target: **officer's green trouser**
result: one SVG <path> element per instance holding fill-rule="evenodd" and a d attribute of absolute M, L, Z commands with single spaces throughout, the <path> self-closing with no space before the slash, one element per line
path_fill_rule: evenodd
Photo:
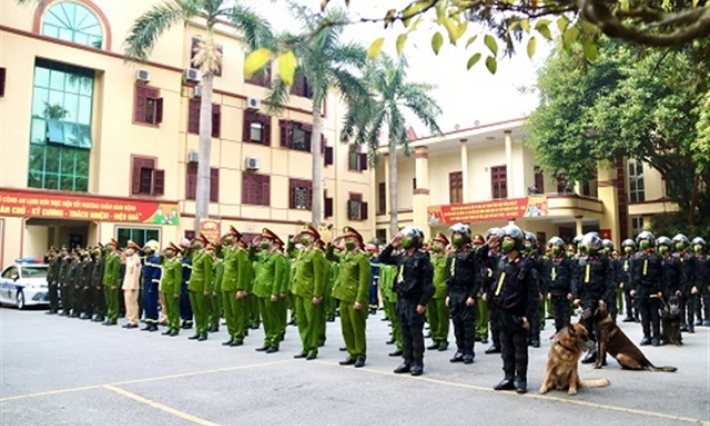
<path fill-rule="evenodd" d="M 336 313 L 336 300 L 330 295 L 332 292 L 332 284 L 326 288 L 326 296 L 324 297 L 325 309 L 325 314 L 326 318 L 334 318 Z"/>
<path fill-rule="evenodd" d="M 279 297 L 278 303 L 276 302 L 277 306 L 278 318 L 278 324 L 280 328 L 281 341 L 285 335 L 288 321 L 288 297 L 284 298 Z"/>
<path fill-rule="evenodd" d="M 625 297 L 624 290 L 620 288 L 617 288 L 616 292 L 617 302 L 617 312 L 619 312 L 623 313 L 624 301 Z"/>
<path fill-rule="evenodd" d="M 450 320 L 450 311 L 445 302 L 446 298 L 440 298 L 436 299 L 431 299 L 427 307 L 426 311 L 431 333 L 432 340 L 435 344 L 444 345 L 448 345 L 448 340 Z"/>
<path fill-rule="evenodd" d="M 195 321 L 195 332 L 199 335 L 207 333 L 208 320 L 207 299 L 202 291 L 189 290 L 190 303 L 192 308 Z"/>
<path fill-rule="evenodd" d="M 107 313 L 107 322 L 116 322 L 118 318 L 119 312 L 119 294 L 120 290 L 118 288 L 112 289 L 111 286 L 104 286 L 104 296 L 106 301 Z"/>
<path fill-rule="evenodd" d="M 224 291 L 222 301 L 224 314 L 226 319 L 228 332 L 229 336 L 229 340 L 243 342 L 247 325 L 246 320 L 246 311 L 248 306 L 246 298 L 236 299 L 236 290 L 231 290 L 229 291 Z"/>
<path fill-rule="evenodd" d="M 476 298 L 477 312 L 478 314 L 476 319 L 475 328 L 475 337 L 479 339 L 488 339 L 489 316 L 487 303 L 480 296 Z"/>
<path fill-rule="evenodd" d="M 396 301 L 391 301 L 387 300 L 385 304 L 385 310 L 390 321 L 392 331 L 392 335 L 395 341 L 396 346 L 398 350 L 403 350 L 403 343 L 401 331 L 397 314 L 396 313 Z"/>
<path fill-rule="evenodd" d="M 167 321 L 168 331 L 179 331 L 180 325 L 180 297 L 174 298 L 172 293 L 163 293 L 165 302 Z"/>
<path fill-rule="evenodd" d="M 272 347 L 277 348 L 279 347 L 281 331 L 280 320 L 279 301 L 272 302 L 269 296 L 265 298 L 258 298 L 264 332 L 264 347 Z"/>
<path fill-rule="evenodd" d="M 314 305 L 311 298 L 306 298 L 294 295 L 295 312 L 296 312 L 298 327 L 303 347 L 303 352 L 309 354 L 317 354 L 318 350 L 319 340 L 324 320 L 324 311 L 322 303 Z"/>
<path fill-rule="evenodd" d="M 258 328 L 260 325 L 262 320 L 260 311 L 261 306 L 259 298 L 253 294 L 249 294 L 247 297 L 249 305 L 249 316 L 247 320 L 248 324 L 247 323 L 248 327 L 254 328 Z"/>
<path fill-rule="evenodd" d="M 210 303 L 209 318 L 209 328 L 219 328 L 221 316 L 222 316 L 222 300 L 221 293 L 218 292 L 217 295 L 213 294 L 208 297 Z"/>
<path fill-rule="evenodd" d="M 366 303 L 359 309 L 354 309 L 354 302 L 347 302 L 340 300 L 340 313 L 342 333 L 347 351 L 350 359 L 366 358 L 366 325 L 368 314 L 368 308 Z"/>

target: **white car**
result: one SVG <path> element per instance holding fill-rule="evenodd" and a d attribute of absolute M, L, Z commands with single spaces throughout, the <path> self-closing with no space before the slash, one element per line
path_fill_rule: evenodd
<path fill-rule="evenodd" d="M 42 263 L 42 259 L 17 259 L 15 263 L 4 269 L 0 275 L 0 303 L 15 305 L 18 309 L 22 309 L 27 306 L 40 305 L 49 305 L 47 277 L 48 269 L 48 265 Z"/>

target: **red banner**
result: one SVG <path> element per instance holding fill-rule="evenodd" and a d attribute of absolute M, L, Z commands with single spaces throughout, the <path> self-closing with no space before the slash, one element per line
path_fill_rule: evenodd
<path fill-rule="evenodd" d="M 162 225 L 179 225 L 179 204 L 152 201 L 103 198 L 84 196 L 77 196 L 64 193 L 56 194 L 49 192 L 28 192 L 12 190 L 0 189 L 0 216 L 15 216 L 39 218 L 124 222 L 141 223 L 148 223 Z"/>
<path fill-rule="evenodd" d="M 517 199 L 504 199 L 492 201 L 438 206 L 432 206 L 428 208 L 428 225 L 434 226 L 461 222 L 465 223 L 517 219 L 529 217 L 539 217 L 547 215 L 547 198 L 543 196 L 533 196 Z"/>

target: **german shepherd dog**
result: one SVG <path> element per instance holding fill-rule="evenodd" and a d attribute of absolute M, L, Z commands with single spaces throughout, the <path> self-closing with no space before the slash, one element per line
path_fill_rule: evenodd
<path fill-rule="evenodd" d="M 682 346 L 682 339 L 680 329 L 681 320 L 680 315 L 680 299 L 676 296 L 671 296 L 661 312 L 661 338 L 665 344 L 674 344 L 678 346 Z"/>
<path fill-rule="evenodd" d="M 596 370 L 601 368 L 606 357 L 607 352 L 613 356 L 623 369 L 673 372 L 677 371 L 677 368 L 668 366 L 661 367 L 657 367 L 652 364 L 635 344 L 629 339 L 612 319 L 607 308 L 600 306 L 597 315 L 597 323 L 599 331 L 597 361 L 595 366 Z"/>
<path fill-rule="evenodd" d="M 587 329 L 580 322 L 569 325 L 554 336 L 548 355 L 545 377 L 539 391 L 543 395 L 551 389 L 563 390 L 568 389 L 568 395 L 576 395 L 579 387 L 593 388 L 610 386 L 610 382 L 606 379 L 584 380 L 579 378 L 578 369 L 579 359 L 587 348 L 589 341 Z"/>

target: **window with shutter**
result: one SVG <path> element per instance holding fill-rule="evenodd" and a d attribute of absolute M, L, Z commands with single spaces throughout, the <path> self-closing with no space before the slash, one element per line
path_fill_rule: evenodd
<path fill-rule="evenodd" d="M 5 92 L 6 80 L 6 68 L 4 67 L 0 67 L 0 97 L 4 97 Z"/>
<path fill-rule="evenodd" d="M 325 218 L 329 218 L 333 217 L 334 213 L 333 212 L 334 208 L 333 203 L 333 198 L 329 197 L 325 196 L 324 197 L 324 214 Z"/>
<path fill-rule="evenodd" d="M 242 186 L 242 203 L 251 205 L 268 206 L 270 205 L 270 176 L 250 173 L 243 173 Z"/>
<path fill-rule="evenodd" d="M 140 84 L 136 84 L 134 92 L 134 114 L 133 119 L 134 123 L 138 123 L 156 125 L 162 122 L 162 100 L 159 89 Z"/>
<path fill-rule="evenodd" d="M 463 185 L 462 172 L 453 172 L 449 174 L 449 182 L 450 202 L 451 204 L 462 203 L 463 201 Z"/>
<path fill-rule="evenodd" d="M 367 203 L 363 202 L 362 198 L 362 194 L 356 193 L 350 193 L 349 198 L 347 202 L 348 218 L 350 220 L 358 221 L 367 219 Z"/>
<path fill-rule="evenodd" d="M 154 169 L 152 175 L 153 173 L 153 181 L 152 194 L 150 195 L 160 196 L 164 195 L 165 187 L 165 174 L 164 170 Z"/>
<path fill-rule="evenodd" d="M 212 137 L 216 138 L 220 138 L 221 134 L 221 106 L 217 104 L 212 104 Z"/>
<path fill-rule="evenodd" d="M 539 166 L 534 166 L 534 182 L 536 193 L 541 194 L 545 193 L 544 174 L 541 167 Z"/>
<path fill-rule="evenodd" d="M 312 181 L 308 180 L 294 179 L 289 179 L 289 209 L 310 210 L 312 205 Z"/>
<path fill-rule="evenodd" d="M 163 195 L 165 182 L 164 171 L 156 168 L 155 160 L 151 158 L 133 156 L 132 159 L 131 193 L 135 195 Z"/>
<path fill-rule="evenodd" d="M 378 184 L 377 195 L 378 199 L 377 204 L 377 214 L 386 214 L 386 182 L 382 182 Z"/>
<path fill-rule="evenodd" d="M 200 103 L 201 103 L 199 99 L 190 99 L 188 105 L 188 133 L 199 134 L 200 112 Z"/>
<path fill-rule="evenodd" d="M 491 167 L 491 174 L 492 196 L 493 199 L 500 199 L 507 198 L 507 170 L 506 166 L 497 166 L 495 167 Z"/>
<path fill-rule="evenodd" d="M 286 148 L 292 148 L 292 140 L 291 127 L 292 129 L 291 123 L 287 120 L 279 120 L 280 138 L 280 146 Z"/>
<path fill-rule="evenodd" d="M 219 190 L 220 172 L 219 168 L 211 168 L 210 172 L 210 202 L 217 203 L 219 202 Z"/>
<path fill-rule="evenodd" d="M 360 153 L 359 156 L 359 170 L 367 170 L 368 168 L 368 158 L 366 153 Z"/>
<path fill-rule="evenodd" d="M 187 163 L 186 178 L 186 187 L 185 200 L 196 200 L 197 176 L 197 169 L 198 167 L 196 163 Z"/>
<path fill-rule="evenodd" d="M 334 154 L 333 147 L 327 146 L 326 145 L 324 152 L 324 162 L 325 166 L 329 166 L 334 164 Z"/>

